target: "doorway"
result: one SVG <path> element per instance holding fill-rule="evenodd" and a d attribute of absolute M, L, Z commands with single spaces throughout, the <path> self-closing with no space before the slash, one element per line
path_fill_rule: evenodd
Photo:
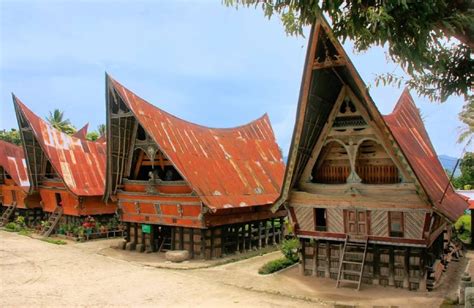
<path fill-rule="evenodd" d="M 368 214 L 366 210 L 345 210 L 346 233 L 354 235 L 368 235 L 368 227 L 367 218 Z"/>

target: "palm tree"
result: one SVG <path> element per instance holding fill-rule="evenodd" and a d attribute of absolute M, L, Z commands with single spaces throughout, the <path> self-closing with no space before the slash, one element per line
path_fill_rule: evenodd
<path fill-rule="evenodd" d="M 104 124 L 100 124 L 97 128 L 99 135 L 100 136 L 104 136 L 106 132 L 106 125 Z"/>
<path fill-rule="evenodd" d="M 76 128 L 72 125 L 69 119 L 64 119 L 64 112 L 59 110 L 60 109 L 54 109 L 53 112 L 49 111 L 49 115 L 46 119 L 53 127 L 67 134 L 71 135 L 75 133 L 76 132 Z"/>

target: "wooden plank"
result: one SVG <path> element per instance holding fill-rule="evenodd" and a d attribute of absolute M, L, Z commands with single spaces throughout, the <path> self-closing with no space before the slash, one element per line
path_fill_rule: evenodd
<path fill-rule="evenodd" d="M 381 237 L 385 237 L 389 236 L 388 231 L 388 218 L 387 211 L 373 210 L 371 212 L 371 223 L 372 235 L 378 236 Z"/>
<path fill-rule="evenodd" d="M 405 233 L 404 235 L 406 238 L 421 239 L 423 238 L 423 227 L 424 227 L 420 222 L 425 220 L 425 213 L 421 212 L 404 212 L 404 227 Z"/>
<path fill-rule="evenodd" d="M 205 230 L 203 229 L 200 230 L 201 235 L 200 252 L 201 259 L 205 259 L 205 253 L 206 243 Z"/>
<path fill-rule="evenodd" d="M 343 209 L 339 208 L 328 208 L 326 209 L 327 221 L 327 230 L 328 232 L 337 233 L 344 233 L 344 226 Z"/>
<path fill-rule="evenodd" d="M 214 255 L 214 246 L 215 238 L 214 240 L 215 235 L 214 228 L 210 228 L 210 258 L 213 259 Z"/>
<path fill-rule="evenodd" d="M 195 256 L 194 249 L 194 228 L 190 228 L 189 231 L 190 229 L 190 242 L 191 252 L 190 250 L 191 254 L 191 259 L 194 259 L 194 254 Z"/>
<path fill-rule="evenodd" d="M 179 236 L 180 246 L 179 244 L 180 250 L 182 250 L 184 249 L 184 229 L 183 227 L 179 227 Z"/>

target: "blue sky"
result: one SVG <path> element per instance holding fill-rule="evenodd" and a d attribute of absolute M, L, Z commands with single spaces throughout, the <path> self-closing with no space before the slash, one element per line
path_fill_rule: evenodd
<path fill-rule="evenodd" d="M 230 127 L 246 123 L 268 112 L 279 143 L 286 154 L 290 143 L 307 43 L 307 38 L 287 37 L 278 18 L 266 19 L 260 9 L 246 8 L 229 8 L 215 1 L 26 1 L 0 0 L 0 129 L 8 129 L 17 126 L 11 100 L 12 91 L 37 114 L 45 117 L 50 109 L 61 108 L 77 128 L 89 122 L 92 130 L 105 121 L 105 71 L 140 96 L 159 107 L 189 121 L 212 127 Z M 456 119 L 463 103 L 462 98 L 452 98 L 442 106 L 417 97 L 412 93 L 423 115 L 427 128 L 438 154 L 459 155 L 463 147 L 455 142 L 462 124 Z M 372 84 L 376 74 L 400 70 L 392 63 L 387 63 L 384 48 L 374 48 L 363 54 L 353 54 L 351 42 L 346 42 L 346 50 L 365 81 Z M 403 89 L 389 87 L 373 87 L 370 92 L 381 112 L 385 114 L 391 111 Z"/>

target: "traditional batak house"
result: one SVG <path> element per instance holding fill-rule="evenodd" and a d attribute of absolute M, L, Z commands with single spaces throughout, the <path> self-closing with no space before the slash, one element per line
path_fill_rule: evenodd
<path fill-rule="evenodd" d="M 39 195 L 35 194 L 29 195 L 28 193 L 30 185 L 27 172 L 27 168 L 25 159 L 23 149 L 19 146 L 0 140 L 0 201 L 2 205 L 2 214 L 0 224 L 2 226 L 9 222 L 14 214 L 25 217 L 25 222 L 29 224 L 42 217 L 42 213 Z"/>
<path fill-rule="evenodd" d="M 273 209 L 277 209 L 284 203 L 289 211 L 291 220 L 302 247 L 301 267 L 304 274 L 337 279 L 337 287 L 342 283 L 354 284 L 359 288 L 361 283 L 389 285 L 412 289 L 431 289 L 438 280 L 448 260 L 459 251 L 449 241 L 450 225 L 462 214 L 467 205 L 464 199 L 455 193 L 437 157 L 416 107 L 408 91 L 404 91 L 392 114 L 383 117 L 378 111 L 361 78 L 325 20 L 321 16 L 312 28 L 302 82 L 296 121 L 281 197 Z"/>
<path fill-rule="evenodd" d="M 36 115 L 23 104 L 17 97 L 13 96 L 14 105 L 20 130 L 27 163 L 29 179 L 31 184 L 29 191 L 31 193 L 38 191 L 41 196 L 43 211 L 51 214 L 48 223 L 42 232 L 46 237 L 50 234 L 64 215 L 63 222 L 80 225 L 84 217 L 91 215 L 101 219 L 108 219 L 116 210 L 116 205 L 112 203 L 106 203 L 102 201 L 104 193 L 105 183 L 106 144 L 102 142 L 93 142 L 73 136 L 68 135 L 54 128 L 47 122 Z"/>
<path fill-rule="evenodd" d="M 267 115 L 248 124 L 236 128 L 218 129 L 205 127 L 182 120 L 150 104 L 108 76 L 106 80 L 107 88 L 107 196 L 117 201 L 123 220 L 128 226 L 127 249 L 136 249 L 140 251 L 187 250 L 191 257 L 208 259 L 239 251 L 243 251 L 277 243 L 282 239 L 283 218 L 286 214 L 285 209 L 272 213 L 271 207 L 279 195 L 285 167 Z"/>

